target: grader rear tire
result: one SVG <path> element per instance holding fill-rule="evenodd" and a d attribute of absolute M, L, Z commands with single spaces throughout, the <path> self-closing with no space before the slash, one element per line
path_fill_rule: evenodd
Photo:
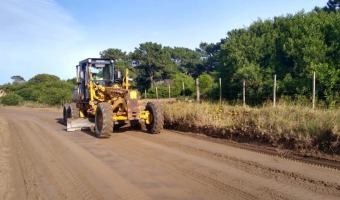
<path fill-rule="evenodd" d="M 95 126 L 96 134 L 98 138 L 108 138 L 110 137 L 113 130 L 113 114 L 112 107 L 109 103 L 103 102 L 97 106 L 95 118 Z"/>
<path fill-rule="evenodd" d="M 145 110 L 149 111 L 149 120 L 150 124 L 146 124 L 147 131 L 152 134 L 159 134 L 163 128 L 164 124 L 164 118 L 162 110 L 159 104 L 148 102 Z"/>
<path fill-rule="evenodd" d="M 66 126 L 67 124 L 67 119 L 70 118 L 70 106 L 67 104 L 65 104 L 63 108 L 63 122 Z"/>

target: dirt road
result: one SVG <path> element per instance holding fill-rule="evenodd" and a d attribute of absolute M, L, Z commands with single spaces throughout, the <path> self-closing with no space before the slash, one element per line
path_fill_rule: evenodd
<path fill-rule="evenodd" d="M 0 107 L 0 199 L 175 199 L 340 199 L 340 171 L 333 170 L 239 149 L 207 140 L 196 138 L 166 130 L 159 135 L 151 135 L 144 132 L 130 131 L 115 133 L 108 139 L 98 139 L 89 132 L 66 132 L 64 125 L 60 124 L 61 112 L 41 109 L 19 108 L 10 108 Z"/>

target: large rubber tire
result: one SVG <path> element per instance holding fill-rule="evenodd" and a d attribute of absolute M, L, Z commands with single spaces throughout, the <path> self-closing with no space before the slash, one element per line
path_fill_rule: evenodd
<path fill-rule="evenodd" d="M 103 102 L 97 106 L 95 118 L 95 126 L 96 134 L 98 138 L 108 138 L 110 137 L 113 130 L 113 112 L 112 107 L 109 103 Z"/>
<path fill-rule="evenodd" d="M 70 118 L 70 108 L 69 104 L 65 104 L 63 108 L 63 122 L 66 126 L 67 124 L 67 119 Z"/>
<path fill-rule="evenodd" d="M 149 111 L 149 118 L 150 124 L 146 124 L 147 131 L 152 134 L 157 134 L 161 132 L 162 129 L 163 131 L 164 122 L 164 118 L 162 110 L 159 104 L 150 102 L 148 102 L 146 106 L 145 110 Z"/>
<path fill-rule="evenodd" d="M 70 104 L 69 113 L 70 118 L 75 119 L 79 118 L 79 107 L 78 109 L 76 102 L 75 104 L 74 102 Z"/>

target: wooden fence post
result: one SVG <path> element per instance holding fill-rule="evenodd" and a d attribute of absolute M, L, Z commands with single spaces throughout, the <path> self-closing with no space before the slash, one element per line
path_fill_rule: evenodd
<path fill-rule="evenodd" d="M 245 94 L 246 96 L 245 91 L 245 86 L 246 82 L 245 84 L 245 79 L 243 79 L 243 106 L 247 105 L 246 104 L 245 100 L 246 102 L 245 97 L 246 99 Z"/>
<path fill-rule="evenodd" d="M 200 79 L 196 78 L 196 90 L 197 102 L 200 102 L 200 91 L 199 84 L 199 80 Z"/>
<path fill-rule="evenodd" d="M 156 86 L 156 97 L 158 100 L 158 88 Z"/>
<path fill-rule="evenodd" d="M 185 99 L 185 87 L 184 82 L 182 82 L 182 85 L 183 95 Z"/>
<path fill-rule="evenodd" d="M 219 82 L 220 94 L 220 104 L 221 106 L 222 96 L 222 91 L 221 78 L 219 78 Z"/>
<path fill-rule="evenodd" d="M 273 93 L 273 107 L 276 107 L 276 73 L 274 76 L 274 80 Z"/>
<path fill-rule="evenodd" d="M 315 95 L 316 91 L 316 88 L 315 90 L 316 84 L 316 74 L 314 70 L 313 75 L 313 93 L 312 106 L 314 110 L 315 108 L 315 99 L 316 93 Z"/>

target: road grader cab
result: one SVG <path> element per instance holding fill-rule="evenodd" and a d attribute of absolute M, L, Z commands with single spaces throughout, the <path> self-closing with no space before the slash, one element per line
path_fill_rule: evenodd
<path fill-rule="evenodd" d="M 164 119 L 161 108 L 157 103 L 149 102 L 144 106 L 140 106 L 140 96 L 137 90 L 130 89 L 128 71 L 127 69 L 123 78 L 120 71 L 115 70 L 113 61 L 109 59 L 97 58 L 89 58 L 79 62 L 79 65 L 76 66 L 76 74 L 77 84 L 74 88 L 72 98 L 72 103 L 64 105 L 63 114 L 63 120 L 67 127 L 67 131 L 73 131 L 85 128 L 94 127 L 96 135 L 100 138 L 109 138 L 115 125 L 119 126 L 130 123 L 131 127 L 140 127 L 141 123 L 145 123 L 145 127 L 149 133 L 157 134 L 163 129 Z"/>

